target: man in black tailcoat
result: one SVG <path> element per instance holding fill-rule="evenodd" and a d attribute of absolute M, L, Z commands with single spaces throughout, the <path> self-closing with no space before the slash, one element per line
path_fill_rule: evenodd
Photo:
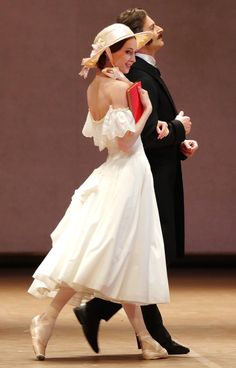
<path fill-rule="evenodd" d="M 171 96 L 156 66 L 155 55 L 164 46 L 163 37 L 163 29 L 154 22 L 143 9 L 134 8 L 127 10 L 120 14 L 117 21 L 130 27 L 134 33 L 145 31 L 153 31 L 153 39 L 137 53 L 136 60 L 127 76 L 130 81 L 142 81 L 142 87 L 148 91 L 153 110 L 142 132 L 143 145 L 153 173 L 155 191 L 165 246 L 167 264 L 172 263 L 176 258 L 184 255 L 184 206 L 181 161 L 193 155 L 198 147 L 197 142 L 193 140 L 185 140 L 186 135 L 191 131 L 191 122 L 189 117 L 184 115 L 183 110 L 178 114 Z M 95 352 L 99 352 L 97 338 L 100 320 L 103 319 L 107 321 L 121 308 L 119 304 L 95 298 L 82 307 L 73 309 L 82 326 L 86 337 Z M 173 341 L 163 322 L 159 309 L 156 305 L 141 306 L 145 323 L 151 335 L 171 354 L 185 354 L 189 352 L 188 348 Z M 164 138 L 158 139 L 162 129 L 167 129 L 168 135 Z"/>

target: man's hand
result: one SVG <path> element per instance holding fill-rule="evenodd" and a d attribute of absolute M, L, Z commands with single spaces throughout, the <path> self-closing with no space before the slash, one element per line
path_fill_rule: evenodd
<path fill-rule="evenodd" d="M 190 117 L 186 116 L 185 116 L 183 111 L 180 111 L 178 115 L 177 115 L 175 119 L 180 121 L 183 125 L 185 130 L 185 133 L 188 134 L 190 133 L 192 123 Z"/>
<path fill-rule="evenodd" d="M 180 146 L 180 151 L 187 157 L 192 157 L 198 148 L 198 144 L 197 141 L 193 140 L 186 140 L 182 142 Z"/>
<path fill-rule="evenodd" d="M 168 135 L 169 133 L 168 124 L 166 122 L 158 120 L 157 127 L 156 125 L 156 130 L 158 135 L 158 139 L 162 139 Z"/>

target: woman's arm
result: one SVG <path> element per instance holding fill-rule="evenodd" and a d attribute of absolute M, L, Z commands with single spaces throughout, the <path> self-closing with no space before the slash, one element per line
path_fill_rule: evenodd
<path fill-rule="evenodd" d="M 139 91 L 141 102 L 143 106 L 143 113 L 139 120 L 135 125 L 135 132 L 128 131 L 123 137 L 117 139 L 119 147 L 125 152 L 129 150 L 139 137 L 152 110 L 152 107 L 147 91 L 141 88 L 140 87 Z M 114 92 L 112 100 L 112 106 L 115 108 L 124 107 L 128 107 L 127 95 L 126 94 L 128 86 L 124 83 L 119 85 L 119 91 Z"/>
<path fill-rule="evenodd" d="M 140 88 L 139 91 L 140 97 L 143 107 L 143 114 L 135 125 L 135 132 L 127 132 L 123 138 L 118 138 L 118 143 L 120 148 L 124 151 L 129 151 L 129 150 L 136 141 L 142 132 L 147 120 L 150 115 L 152 110 L 152 106 L 149 99 L 148 94 L 144 89 Z"/>

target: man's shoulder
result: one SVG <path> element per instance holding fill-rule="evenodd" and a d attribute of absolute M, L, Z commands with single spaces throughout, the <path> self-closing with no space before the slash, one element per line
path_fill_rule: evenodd
<path fill-rule="evenodd" d="M 128 78 L 129 79 L 133 81 L 136 80 L 140 79 L 144 79 L 148 81 L 153 81 L 153 75 L 149 73 L 147 69 L 144 67 L 136 65 L 136 62 L 131 68 L 127 76 Z"/>
<path fill-rule="evenodd" d="M 145 69 L 138 68 L 134 68 L 134 64 L 127 76 L 129 80 L 133 82 L 140 81 L 141 81 L 142 85 L 143 88 L 149 91 L 151 90 L 156 91 L 158 88 L 158 84 L 154 76 L 146 71 Z"/>
<path fill-rule="evenodd" d="M 128 75 L 128 79 L 129 77 L 129 76 L 133 78 L 133 77 L 140 76 L 148 80 L 152 80 L 156 78 L 157 76 L 157 71 L 155 67 L 151 65 L 146 61 L 142 59 L 137 57 L 136 60 L 136 61 L 132 66 Z"/>

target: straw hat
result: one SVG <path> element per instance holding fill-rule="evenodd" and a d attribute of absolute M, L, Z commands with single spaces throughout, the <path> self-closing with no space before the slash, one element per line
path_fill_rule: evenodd
<path fill-rule="evenodd" d="M 119 23 L 115 23 L 105 28 L 100 32 L 96 36 L 92 45 L 92 51 L 90 57 L 82 59 L 82 63 L 80 64 L 84 66 L 79 74 L 86 77 L 89 69 L 91 68 L 95 68 L 99 58 L 104 51 L 108 51 L 108 54 L 110 54 L 110 50 L 109 47 L 116 43 L 120 41 L 131 37 L 135 37 L 137 42 L 137 50 L 143 47 L 147 42 L 151 40 L 153 36 L 152 32 L 145 32 L 133 33 L 131 29 L 127 26 L 123 24 Z"/>

